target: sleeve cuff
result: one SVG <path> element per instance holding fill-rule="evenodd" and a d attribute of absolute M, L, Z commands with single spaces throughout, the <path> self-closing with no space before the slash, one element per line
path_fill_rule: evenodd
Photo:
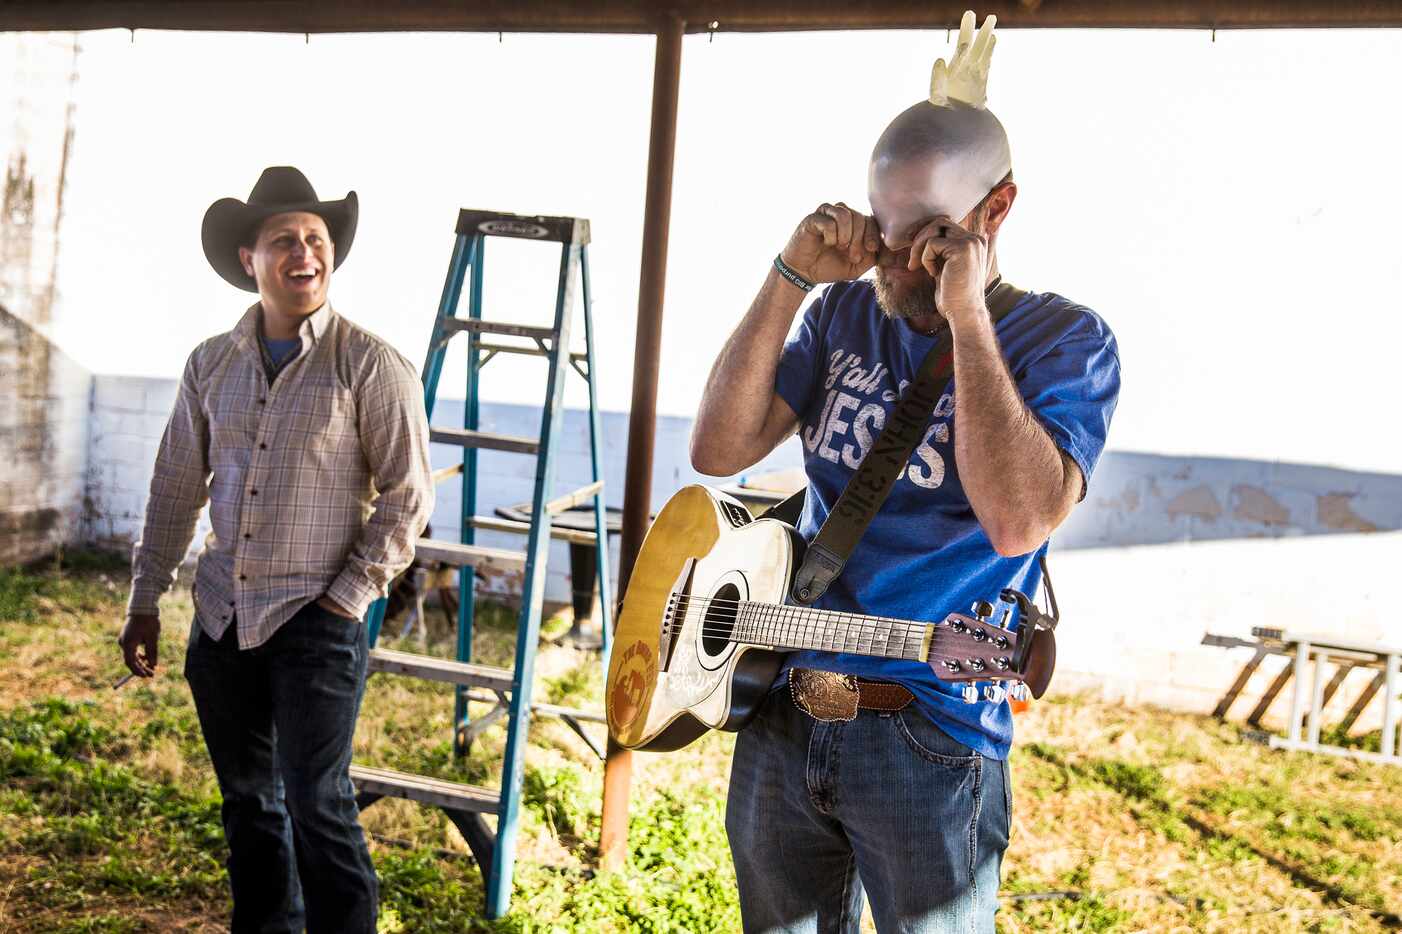
<path fill-rule="evenodd" d="M 348 567 L 336 579 L 327 590 L 327 595 L 336 603 L 352 613 L 359 619 L 364 619 L 371 604 L 381 596 L 379 589 Z"/>
<path fill-rule="evenodd" d="M 161 594 L 161 590 L 138 584 L 133 584 L 129 598 L 126 613 L 127 617 L 138 615 L 158 615 L 158 605 Z"/>

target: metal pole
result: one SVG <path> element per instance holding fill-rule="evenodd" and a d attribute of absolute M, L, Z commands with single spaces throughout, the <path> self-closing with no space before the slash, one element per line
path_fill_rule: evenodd
<path fill-rule="evenodd" d="M 647 529 L 651 504 L 651 486 L 663 308 L 684 20 L 669 13 L 657 27 L 651 127 L 634 363 L 620 551 L 618 592 L 622 596 Z M 627 853 L 628 798 L 631 779 L 631 752 L 610 742 L 606 761 L 599 858 L 603 869 L 621 868 Z"/>
<path fill-rule="evenodd" d="M 1301 739 L 1301 727 L 1305 694 L 1305 669 L 1311 653 L 1311 643 L 1305 639 L 1297 643 L 1296 655 L 1293 666 L 1294 684 L 1287 737 L 1288 741 L 1293 744 L 1298 744 Z"/>
<path fill-rule="evenodd" d="M 1399 662 L 1399 655 L 1386 655 L 1385 660 L 1384 678 L 1385 682 L 1383 705 L 1383 724 L 1381 738 L 1381 755 L 1385 757 L 1394 756 L 1397 731 L 1396 702 L 1398 688 Z"/>
<path fill-rule="evenodd" d="M 1328 653 L 1321 651 L 1316 655 L 1308 720 L 1307 743 L 1311 746 L 1318 746 L 1321 732 L 1324 688 L 1324 675 L 1329 659 Z"/>

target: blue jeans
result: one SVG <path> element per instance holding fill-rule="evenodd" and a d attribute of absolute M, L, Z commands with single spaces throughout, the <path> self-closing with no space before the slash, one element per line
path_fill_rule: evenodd
<path fill-rule="evenodd" d="M 756 719 L 737 735 L 725 822 L 735 865 L 745 932 L 857 933 L 865 888 L 878 931 L 929 934 L 993 932 L 1002 855 L 1007 846 L 1010 821 L 1010 788 L 1006 762 L 985 758 L 947 736 L 913 706 L 892 714 L 861 710 L 852 722 L 818 722 L 794 706 L 787 688 L 772 692 Z"/>
<path fill-rule="evenodd" d="M 238 649 L 235 621 L 217 643 L 196 623 L 188 646 L 185 669 L 223 798 L 222 819 L 230 852 L 228 868 L 234 904 L 232 927 L 233 934 L 301 934 L 372 934 L 376 929 L 377 881 L 361 828 L 348 771 L 353 733 L 364 686 L 368 651 L 364 624 L 337 616 L 311 603 L 291 618 L 264 644 L 249 650 Z"/>

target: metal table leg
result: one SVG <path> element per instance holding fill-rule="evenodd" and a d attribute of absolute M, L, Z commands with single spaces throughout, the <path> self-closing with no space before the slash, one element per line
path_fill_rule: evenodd
<path fill-rule="evenodd" d="M 1304 697 L 1305 669 L 1309 658 L 1311 646 L 1308 641 L 1298 642 L 1293 668 L 1294 681 L 1290 715 L 1288 725 L 1288 740 L 1292 743 L 1298 743 L 1301 738 L 1301 722 L 1304 706 Z"/>
<path fill-rule="evenodd" d="M 1385 758 L 1395 755 L 1397 730 L 1396 705 L 1399 672 L 1398 668 L 1400 656 L 1394 654 L 1386 656 L 1385 665 L 1385 681 L 1383 705 L 1383 723 L 1381 741 L 1381 753 Z"/>
<path fill-rule="evenodd" d="M 1312 747 L 1318 746 L 1321 729 L 1324 683 L 1324 675 L 1329 657 L 1326 652 L 1318 652 L 1315 657 L 1311 701 L 1308 718 L 1308 744 Z"/>

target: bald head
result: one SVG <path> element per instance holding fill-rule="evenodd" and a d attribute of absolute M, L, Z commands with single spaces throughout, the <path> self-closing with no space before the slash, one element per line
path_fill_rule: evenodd
<path fill-rule="evenodd" d="M 923 100 L 904 111 L 891 122 L 874 146 L 869 167 L 868 194 L 873 213 L 887 245 L 898 245 L 931 217 L 943 214 L 957 221 L 963 218 L 1011 171 L 1011 158 L 1006 132 L 998 119 L 987 109 L 952 100 L 940 106 Z"/>

